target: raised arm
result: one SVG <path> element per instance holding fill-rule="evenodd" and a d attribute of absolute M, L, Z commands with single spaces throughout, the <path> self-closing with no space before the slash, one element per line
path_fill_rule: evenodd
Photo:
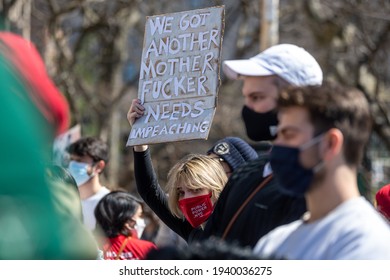
<path fill-rule="evenodd" d="M 127 114 L 127 118 L 130 125 L 132 127 L 135 122 L 135 121 L 144 115 L 145 108 L 144 107 L 139 99 L 133 99 L 129 110 Z M 136 152 L 142 152 L 147 150 L 148 149 L 148 145 L 141 145 L 137 146 L 134 146 L 133 149 Z"/>
<path fill-rule="evenodd" d="M 193 229 L 189 223 L 185 220 L 180 219 L 174 216 L 169 210 L 167 196 L 160 186 L 155 172 L 153 167 L 149 149 L 147 145 L 133 146 L 134 156 L 134 168 L 137 191 L 145 202 L 165 224 L 182 237 L 187 240 L 190 233 Z M 132 124 L 144 114 L 144 108 L 138 99 L 134 99 L 128 112 L 127 118 L 131 126 Z"/>

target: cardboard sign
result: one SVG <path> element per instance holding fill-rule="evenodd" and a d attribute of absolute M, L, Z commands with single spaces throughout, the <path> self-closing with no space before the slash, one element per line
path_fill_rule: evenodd
<path fill-rule="evenodd" d="M 81 126 L 78 124 L 73 127 L 67 131 L 60 135 L 55 138 L 53 145 L 53 160 L 52 158 L 53 164 L 54 164 L 62 166 L 66 166 L 68 161 L 66 149 L 69 145 L 75 142 L 81 138 Z"/>
<path fill-rule="evenodd" d="M 145 28 L 144 41 L 139 80 L 138 97 L 145 108 L 145 114 L 133 124 L 126 146 L 128 146 L 196 139 L 207 139 L 214 115 L 217 102 L 217 98 L 220 81 L 219 75 L 220 69 L 220 58 L 223 35 L 224 19 L 224 6 L 148 17 Z"/>

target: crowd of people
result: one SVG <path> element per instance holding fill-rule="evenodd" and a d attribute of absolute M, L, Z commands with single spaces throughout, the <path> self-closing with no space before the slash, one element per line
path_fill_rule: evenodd
<path fill-rule="evenodd" d="M 2 174 L 0 178 L 0 228 L 0 255 L 0 259 L 99 259 L 103 260 L 150 259 L 390 259 L 390 244 L 382 241 L 390 239 L 390 184 L 377 191 L 375 206 L 359 193 L 357 178 L 364 150 L 370 136 L 372 123 L 370 108 L 366 98 L 359 90 L 325 80 L 320 66 L 314 57 L 303 48 L 290 44 L 277 44 L 249 59 L 229 60 L 223 62 L 223 70 L 228 78 L 243 80 L 242 94 L 245 104 L 242 110 L 242 116 L 248 137 L 255 142 L 268 144 L 268 150 L 257 151 L 243 139 L 230 135 L 222 138 L 202 154 L 187 154 L 170 169 L 166 187 L 160 186 L 152 161 L 150 149 L 147 145 L 133 146 L 136 187 L 141 199 L 123 190 L 114 190 L 102 185 L 100 177 L 109 161 L 108 144 L 96 137 L 86 136 L 67 146 L 70 162 L 66 168 L 50 164 L 50 148 L 55 136 L 65 131 L 69 123 L 69 109 L 66 101 L 47 74 L 42 60 L 32 44 L 18 35 L 0 31 L 0 93 L 5 104 L 2 113 L 9 122 L 1 122 Z M 156 218 L 162 225 L 153 240 L 147 237 L 144 211 L 147 206 L 153 212 L 148 219 Z M 126 117 L 131 127 L 146 111 L 139 99 L 133 99 Z M 161 235 L 170 236 L 161 242 Z"/>

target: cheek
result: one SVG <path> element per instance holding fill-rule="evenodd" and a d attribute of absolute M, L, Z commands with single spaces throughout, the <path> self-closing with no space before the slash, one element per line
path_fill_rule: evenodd
<path fill-rule="evenodd" d="M 191 192 L 187 192 L 178 197 L 178 201 L 181 201 L 179 200 L 195 197 L 199 195 L 197 194 L 195 194 Z"/>
<path fill-rule="evenodd" d="M 206 189 L 203 190 L 199 192 L 197 192 L 195 196 L 201 196 L 209 194 L 211 191 Z"/>
<path fill-rule="evenodd" d="M 318 164 L 321 159 L 320 158 L 318 149 L 312 148 L 310 148 L 300 153 L 300 156 L 299 160 L 303 167 L 308 168 L 312 168 Z"/>
<path fill-rule="evenodd" d="M 90 175 L 93 173 L 93 168 L 90 166 L 88 166 L 87 169 L 87 174 Z"/>
<path fill-rule="evenodd" d="M 216 202 L 218 200 L 213 197 L 210 198 L 210 199 L 213 206 L 214 206 L 214 205 Z"/>

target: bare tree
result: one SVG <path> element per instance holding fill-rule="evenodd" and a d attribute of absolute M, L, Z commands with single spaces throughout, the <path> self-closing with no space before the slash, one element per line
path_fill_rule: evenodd
<path fill-rule="evenodd" d="M 4 0 L 0 3 L 7 28 L 21 34 L 29 34 L 45 59 L 50 74 L 68 99 L 72 115 L 72 124 L 81 123 L 83 135 L 96 135 L 109 142 L 111 149 L 110 171 L 106 174 L 112 187 L 119 187 L 134 190 L 132 151 L 124 146 L 130 129 L 125 116 L 131 101 L 137 95 L 138 77 L 146 16 L 176 12 L 225 4 L 225 28 L 221 60 L 229 59 L 248 58 L 259 53 L 261 18 L 260 0 L 196 0 L 185 1 L 175 0 L 145 1 L 137 0 Z M 375 121 L 372 150 L 388 153 L 390 149 L 389 85 L 390 81 L 390 2 L 386 0 L 303 0 L 297 1 L 279 0 L 279 43 L 294 43 L 305 48 L 317 58 L 327 78 L 361 88 L 372 106 Z M 235 135 L 250 141 L 246 136 L 241 118 L 242 99 L 239 83 L 226 80 L 221 72 L 222 84 L 220 88 L 217 110 L 208 141 L 200 140 L 155 145 L 151 147 L 160 180 L 164 183 L 169 169 L 179 158 L 190 152 L 205 152 L 214 141 L 229 135 Z"/>

